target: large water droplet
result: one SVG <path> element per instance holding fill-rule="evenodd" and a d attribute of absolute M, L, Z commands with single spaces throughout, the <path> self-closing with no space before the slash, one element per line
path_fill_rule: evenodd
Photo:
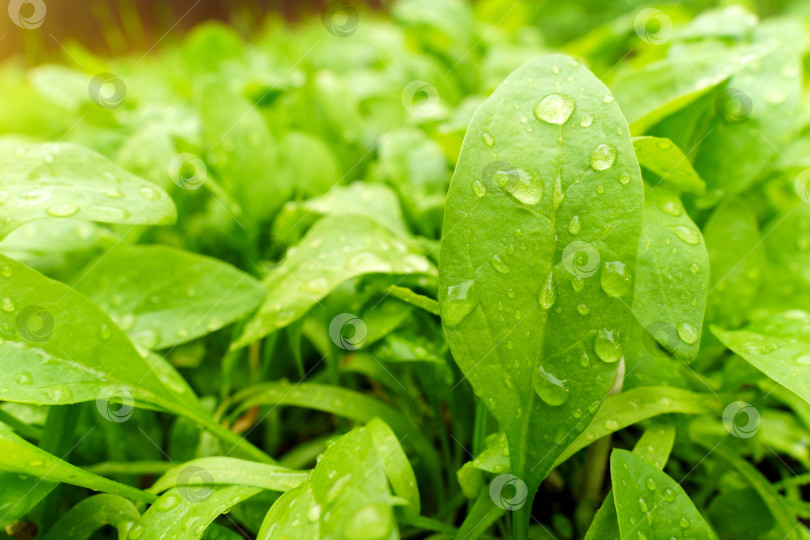
<path fill-rule="evenodd" d="M 456 326 L 475 308 L 476 304 L 471 293 L 471 289 L 474 284 L 474 280 L 466 280 L 456 285 L 448 287 L 446 301 L 443 306 L 442 311 L 442 320 L 446 326 L 452 327 Z"/>
<path fill-rule="evenodd" d="M 605 362 L 611 363 L 616 362 L 621 358 L 622 353 L 622 349 L 617 330 L 600 329 L 595 339 L 594 348 L 596 355 Z"/>
<path fill-rule="evenodd" d="M 553 273 L 550 271 L 547 280 L 541 291 L 540 296 L 540 302 L 543 308 L 548 309 L 555 303 L 556 299 L 556 292 L 553 281 Z"/>
<path fill-rule="evenodd" d="M 534 388 L 539 397 L 547 404 L 553 406 L 560 406 L 568 399 L 569 391 L 566 385 L 567 380 L 561 380 L 545 370 L 542 366 L 539 366 L 534 378 L 533 383 Z"/>
<path fill-rule="evenodd" d="M 532 173 L 522 169 L 513 169 L 509 170 L 498 170 L 495 175 L 498 185 L 521 203 L 529 205 L 535 205 L 539 203 L 542 197 L 542 182 Z"/>
<path fill-rule="evenodd" d="M 616 157 L 616 149 L 611 145 L 603 143 L 597 146 L 593 151 L 591 155 L 591 167 L 598 171 L 608 170 L 614 164 Z"/>
<path fill-rule="evenodd" d="M 666 214 L 675 217 L 682 215 L 683 211 L 683 207 L 679 200 L 675 199 L 660 199 L 657 204 L 660 210 Z"/>
<path fill-rule="evenodd" d="M 494 146 L 495 142 L 495 138 L 490 134 L 486 132 L 484 132 L 481 136 L 482 140 L 486 146 L 490 147 L 491 148 Z"/>
<path fill-rule="evenodd" d="M 55 205 L 50 207 L 46 210 L 47 214 L 53 217 L 67 217 L 75 214 L 79 211 L 79 207 L 73 204 L 69 203 Z"/>
<path fill-rule="evenodd" d="M 810 353 L 806 353 L 805 352 L 797 354 L 794 358 L 794 359 L 798 364 L 803 365 L 810 365 Z"/>
<path fill-rule="evenodd" d="M 677 325 L 677 332 L 681 340 L 686 343 L 690 345 L 696 343 L 699 337 L 699 333 L 695 326 L 687 322 L 683 322 Z"/>
<path fill-rule="evenodd" d="M 603 267 L 600 277 L 600 282 L 602 287 L 606 294 L 613 297 L 620 297 L 628 292 L 632 279 L 631 275 L 626 269 L 626 265 L 618 260 L 613 262 L 606 262 Z"/>
<path fill-rule="evenodd" d="M 540 120 L 548 123 L 562 125 L 568 120 L 575 108 L 575 103 L 572 97 L 563 94 L 555 93 L 547 96 L 540 101 L 534 108 L 534 115 Z"/>
<path fill-rule="evenodd" d="M 699 245 L 701 236 L 698 230 L 692 227 L 680 225 L 672 227 L 672 229 L 676 237 L 677 237 L 682 241 L 688 244 L 693 245 Z"/>
<path fill-rule="evenodd" d="M 474 194 L 478 197 L 484 197 L 487 193 L 487 189 L 485 184 L 479 180 L 477 180 L 472 183 L 472 189 Z"/>
<path fill-rule="evenodd" d="M 594 119 L 593 115 L 588 113 L 588 114 L 583 115 L 581 119 L 580 120 L 580 126 L 583 127 L 589 127 L 592 123 Z"/>

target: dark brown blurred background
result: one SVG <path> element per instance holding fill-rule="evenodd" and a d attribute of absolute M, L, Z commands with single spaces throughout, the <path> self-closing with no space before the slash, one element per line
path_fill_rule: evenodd
<path fill-rule="evenodd" d="M 8 11 L 0 14 L 0 61 L 18 54 L 31 63 L 57 60 L 64 56 L 60 44 L 77 41 L 95 53 L 103 55 L 116 55 L 150 50 L 158 42 L 186 32 L 197 24 L 207 20 L 217 20 L 227 23 L 247 39 L 259 29 L 267 14 L 275 13 L 292 22 L 310 14 L 319 14 L 328 0 L 140 0 L 2 0 L 1 5 L 9 4 Z M 14 23 L 12 16 L 19 12 L 22 23 L 36 28 L 25 29 Z M 379 7 L 380 2 L 353 2 L 372 8 Z M 45 16 L 40 22 L 37 11 L 45 5 Z"/>

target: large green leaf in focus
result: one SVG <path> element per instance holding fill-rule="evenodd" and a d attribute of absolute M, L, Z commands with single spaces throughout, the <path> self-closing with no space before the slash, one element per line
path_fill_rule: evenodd
<path fill-rule="evenodd" d="M 85 540 L 91 537 L 97 530 L 109 525 L 116 528 L 121 539 L 126 538 L 129 530 L 141 516 L 133 503 L 118 495 L 102 494 L 86 498 L 74 506 L 59 519 L 42 538 L 46 540 Z"/>
<path fill-rule="evenodd" d="M 633 310 L 635 315 L 651 337 L 665 350 L 680 359 L 691 361 L 698 353 L 709 279 L 709 264 L 707 251 L 700 231 L 687 215 L 676 192 L 662 185 L 647 191 L 644 204 L 644 224 L 639 248 Z"/>
<path fill-rule="evenodd" d="M 511 470 L 528 484 L 532 495 L 564 448 L 584 429 L 613 384 L 630 320 L 636 257 L 642 222 L 642 182 L 626 123 L 607 88 L 580 64 L 567 56 L 553 55 L 529 63 L 513 73 L 477 111 L 466 136 L 447 199 L 441 252 L 439 297 L 444 330 L 455 359 L 476 392 L 502 426 L 509 441 Z"/>
<path fill-rule="evenodd" d="M 75 288 L 97 304 L 140 346 L 157 350 L 187 342 L 223 327 L 246 315 L 259 306 L 265 291 L 254 278 L 219 260 L 179 250 L 166 246 L 128 246 L 122 244 L 107 252 L 89 265 L 86 273 L 81 273 Z"/>
<path fill-rule="evenodd" d="M 681 486 L 665 473 L 638 456 L 625 450 L 617 449 L 612 452 L 610 466 L 614 497 L 621 538 L 646 538 L 650 540 L 667 540 L 671 538 L 697 538 L 709 540 L 718 538 L 703 518 Z"/>
<path fill-rule="evenodd" d="M 9 140 L 0 141 L 0 239 L 24 223 L 38 219 L 68 217 L 110 223 L 168 225 L 176 220 L 176 212 L 173 202 L 165 192 L 157 186 L 130 173 L 96 152 L 72 143 L 32 144 Z"/>
<path fill-rule="evenodd" d="M 348 279 L 366 274 L 435 274 L 435 268 L 428 260 L 375 220 L 361 215 L 331 215 L 321 219 L 310 229 L 297 246 L 289 249 L 283 263 L 263 280 L 267 293 L 265 301 L 257 313 L 246 325 L 243 333 L 233 345 L 234 348 L 242 347 L 288 325 L 302 316 L 335 288 Z"/>

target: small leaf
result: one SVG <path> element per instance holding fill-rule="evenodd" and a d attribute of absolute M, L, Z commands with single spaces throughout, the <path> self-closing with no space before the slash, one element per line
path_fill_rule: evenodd
<path fill-rule="evenodd" d="M 262 489 L 235 485 L 227 486 L 192 485 L 170 489 L 152 504 L 129 531 L 129 540 L 136 540 L 180 538 L 191 540 L 197 540 L 201 538 L 208 527 L 217 517 L 228 512 L 235 505 L 259 493 Z"/>
<path fill-rule="evenodd" d="M 622 538 L 646 537 L 650 539 L 690 537 L 709 539 L 717 538 L 682 488 L 677 482 L 654 466 L 646 463 L 643 459 L 626 450 L 616 449 L 611 454 L 610 468 L 617 515 Z"/>
<path fill-rule="evenodd" d="M 218 260 L 164 246 L 132 246 L 120 245 L 90 263 L 85 273 L 81 273 L 75 288 L 97 304 L 141 347 L 157 350 L 182 344 L 219 329 L 237 320 L 254 310 L 263 298 L 264 290 L 258 282 L 250 276 Z"/>
<path fill-rule="evenodd" d="M 656 424 L 647 429 L 639 439 L 632 452 L 639 457 L 647 464 L 661 470 L 666 463 L 675 441 L 675 427 L 667 424 Z M 586 534 L 585 540 L 612 540 L 620 538 L 614 497 L 612 491 L 606 495 L 603 504 L 595 516 L 593 521 Z"/>
<path fill-rule="evenodd" d="M 61 482 L 79 486 L 98 491 L 102 491 L 141 501 L 151 502 L 155 499 L 153 495 L 132 487 L 92 474 L 70 464 L 36 447 L 18 436 L 6 424 L 0 423 L 0 453 L 5 457 L 0 463 L 0 470 L 10 472 L 35 476 L 50 482 Z"/>
<path fill-rule="evenodd" d="M 340 284 L 351 278 L 367 274 L 435 274 L 435 269 L 431 263 L 374 220 L 357 215 L 335 215 L 322 218 L 308 232 L 297 247 L 291 248 L 281 266 L 267 276 L 263 282 L 267 292 L 267 298 L 255 317 L 247 323 L 243 333 L 231 347 L 239 348 L 249 344 L 298 319 Z"/>
<path fill-rule="evenodd" d="M 386 463 L 367 428 L 358 428 L 338 438 L 328 447 L 312 472 L 309 481 L 281 496 L 269 511 L 257 536 L 258 540 L 282 539 L 292 537 L 302 540 L 315 540 L 321 538 L 366 538 L 384 540 L 392 540 L 399 537 L 397 524 L 393 514 L 392 499 L 386 478 Z"/>
<path fill-rule="evenodd" d="M 678 358 L 688 361 L 694 359 L 698 352 L 709 280 L 709 265 L 708 254 L 700 231 L 685 211 L 676 193 L 669 189 L 659 186 L 648 191 L 645 198 L 644 223 L 639 249 L 633 311 L 641 324 L 663 349 Z"/>
<path fill-rule="evenodd" d="M 176 221 L 176 212 L 173 202 L 165 192 L 157 186 L 131 174 L 96 152 L 72 143 L 32 144 L 5 140 L 0 142 L 0 200 L 3 209 L 0 224 L 0 238 L 7 236 L 10 232 L 24 223 L 39 219 L 68 217 L 110 223 L 168 225 Z"/>
<path fill-rule="evenodd" d="M 149 492 L 158 493 L 174 487 L 185 485 L 208 484 L 212 485 L 231 484 L 258 488 L 274 491 L 287 491 L 296 487 L 308 478 L 308 472 L 302 471 L 296 471 L 278 466 L 226 457 L 208 457 L 193 460 L 177 466 L 168 471 L 149 488 Z"/>
<path fill-rule="evenodd" d="M 662 183 L 679 191 L 696 194 L 702 194 L 705 190 L 705 183 L 693 168 L 689 159 L 678 146 L 668 139 L 656 137 L 645 136 L 633 138 L 633 145 L 637 158 L 642 169 L 648 171 L 652 175 L 645 175 L 645 180 L 656 189 Z"/>
<path fill-rule="evenodd" d="M 796 310 L 787 312 L 756 322 L 741 330 L 733 331 L 724 330 L 716 326 L 711 327 L 712 332 L 730 349 L 772 379 L 790 390 L 810 404 L 810 336 L 807 331 L 810 320 L 810 313 Z"/>
<path fill-rule="evenodd" d="M 118 530 L 120 538 L 125 538 L 129 530 L 141 516 L 135 505 L 128 500 L 118 495 L 101 494 L 89 497 L 81 501 L 74 506 L 59 519 L 42 538 L 42 540 L 85 540 L 91 537 L 95 531 L 107 525 L 111 525 Z"/>
<path fill-rule="evenodd" d="M 765 270 L 766 262 L 759 229 L 756 218 L 746 204 L 738 200 L 731 200 L 715 209 L 703 229 L 703 233 L 708 253 L 711 270 L 707 305 L 706 320 L 711 323 L 734 328 L 744 323 L 747 310 L 755 298 Z"/>

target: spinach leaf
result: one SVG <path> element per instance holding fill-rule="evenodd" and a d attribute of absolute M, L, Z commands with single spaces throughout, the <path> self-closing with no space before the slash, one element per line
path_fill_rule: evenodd
<path fill-rule="evenodd" d="M 244 332 L 233 344 L 233 348 L 243 347 L 297 320 L 341 283 L 351 278 L 367 274 L 436 274 L 433 265 L 417 251 L 377 222 L 367 217 L 356 215 L 335 215 L 325 217 L 317 222 L 302 239 L 299 245 L 289 250 L 283 263 L 266 277 L 263 283 L 267 292 L 265 301 L 257 313 L 245 326 Z"/>
<path fill-rule="evenodd" d="M 653 539 L 688 536 L 697 538 L 716 539 L 716 535 L 702 517 L 680 485 L 666 474 L 634 454 L 625 450 L 615 449 L 611 456 L 610 466 L 615 506 L 622 538 L 645 537 Z"/>
<path fill-rule="evenodd" d="M 657 187 L 662 183 L 667 187 L 688 193 L 699 194 L 705 192 L 705 183 L 694 169 L 688 157 L 670 139 L 648 136 L 633 138 L 633 145 L 640 167 L 652 174 L 644 177 L 648 184 Z"/>
<path fill-rule="evenodd" d="M 626 123 L 609 91 L 589 71 L 569 57 L 552 55 L 529 63 L 511 75 L 477 111 L 469 128 L 448 195 L 442 241 L 439 296 L 445 333 L 455 359 L 474 389 L 501 425 L 509 442 L 511 471 L 526 482 L 532 495 L 566 446 L 584 429 L 613 383 L 629 323 L 635 265 L 642 220 L 642 184 Z"/>
<path fill-rule="evenodd" d="M 257 538 L 262 540 L 281 539 L 292 536 L 304 540 L 333 537 L 338 538 L 354 538 L 362 535 L 369 539 L 392 540 L 399 537 L 393 513 L 392 500 L 386 478 L 385 450 L 392 451 L 395 447 L 375 447 L 372 436 L 367 428 L 360 427 L 342 436 L 329 446 L 312 472 L 308 481 L 279 498 L 268 513 Z"/>
<path fill-rule="evenodd" d="M 779 314 L 769 318 L 755 322 L 741 330 L 724 330 L 716 326 L 711 327 L 712 332 L 730 349 L 772 379 L 790 390 L 810 404 L 810 339 L 807 330 L 810 326 L 810 314 L 802 311 L 795 310 Z"/>
<path fill-rule="evenodd" d="M 179 345 L 219 329 L 243 317 L 259 306 L 265 291 L 255 279 L 218 260 L 163 246 L 133 246 L 119 245 L 92 262 L 85 272 L 80 273 L 75 288 L 99 305 L 138 346 L 156 350 Z"/>
<path fill-rule="evenodd" d="M 640 323 L 664 350 L 680 359 L 691 361 L 698 353 L 709 280 L 709 265 L 708 254 L 700 231 L 686 213 L 676 193 L 667 188 L 660 186 L 647 191 L 644 206 L 644 222 L 638 257 L 633 310 Z"/>
<path fill-rule="evenodd" d="M 68 217 L 110 223 L 167 225 L 175 222 L 176 214 L 174 204 L 165 192 L 155 185 L 131 174 L 94 151 L 71 143 L 33 144 L 4 139 L 0 144 L 0 199 L 3 210 L 0 222 L 0 238 L 7 236 L 10 232 L 24 223 L 39 219 Z"/>

